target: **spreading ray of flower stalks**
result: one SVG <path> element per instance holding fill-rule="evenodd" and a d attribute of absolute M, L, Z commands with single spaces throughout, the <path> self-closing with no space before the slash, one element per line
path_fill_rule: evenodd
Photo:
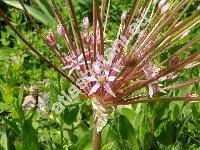
<path fill-rule="evenodd" d="M 169 86 L 163 87 L 168 80 L 171 83 L 181 77 L 181 73 L 189 69 L 199 66 L 200 50 L 198 49 L 191 51 L 191 46 L 199 44 L 200 40 L 200 36 L 197 35 L 191 39 L 189 34 L 199 25 L 200 19 L 200 10 L 198 6 L 187 18 L 185 14 L 193 4 L 194 0 L 175 0 L 169 2 L 165 0 L 152 0 L 146 1 L 134 0 L 130 11 L 126 11 L 122 12 L 120 27 L 114 39 L 108 39 L 106 36 L 112 32 L 112 28 L 108 28 L 109 24 L 110 10 L 112 4 L 111 0 L 102 0 L 100 5 L 97 0 L 93 0 L 93 19 L 89 20 L 87 17 L 83 19 L 83 23 L 78 23 L 77 17 L 71 0 L 65 0 L 68 12 L 68 20 L 64 20 L 61 14 L 60 9 L 55 0 L 51 0 L 52 9 L 55 14 L 58 26 L 54 27 L 46 36 L 42 31 L 28 12 L 22 0 L 18 0 L 23 8 L 31 23 L 49 48 L 49 49 L 60 63 L 59 67 L 55 65 L 37 50 L 25 39 L 11 23 L 1 10 L 0 15 L 27 46 L 46 63 L 79 89 L 83 95 L 92 101 L 94 113 L 94 122 L 95 126 L 94 137 L 94 149 L 98 149 L 99 143 L 100 133 L 102 129 L 106 124 L 108 118 L 108 114 L 112 111 L 111 106 L 125 105 L 148 102 L 169 101 L 185 101 L 189 102 L 198 101 L 200 97 L 191 93 L 187 93 L 181 97 L 167 97 L 168 93 L 173 90 L 200 82 L 200 76 L 181 83 L 175 83 Z M 61 37 L 67 48 L 60 47 L 58 42 Z M 179 41 L 185 39 L 189 42 L 180 45 Z M 168 53 L 168 57 L 164 60 L 160 58 Z M 81 80 L 85 86 L 76 83 Z M 173 50 L 174 46 L 179 47 L 177 50 Z M 162 94 L 162 97 L 158 97 L 158 93 Z M 70 23 L 67 27 L 66 22 Z M 82 26 L 83 30 L 79 30 Z"/>

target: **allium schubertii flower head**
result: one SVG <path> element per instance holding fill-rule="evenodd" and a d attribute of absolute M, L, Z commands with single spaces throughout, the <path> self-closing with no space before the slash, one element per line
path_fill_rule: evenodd
<path fill-rule="evenodd" d="M 199 96 L 167 97 L 169 91 L 188 85 L 200 82 L 200 77 L 195 78 L 184 82 L 164 87 L 166 81 L 176 81 L 178 77 L 181 77 L 181 72 L 199 66 L 200 51 L 199 49 L 188 54 L 186 51 L 190 51 L 190 47 L 199 43 L 199 35 L 189 39 L 190 32 L 200 23 L 200 8 L 193 11 L 189 17 L 183 16 L 193 3 L 189 0 L 180 0 L 177 4 L 177 1 L 154 0 L 146 1 L 134 0 L 131 10 L 123 11 L 120 19 L 121 23 L 115 38 L 109 40 L 108 36 L 112 31 L 108 31 L 107 27 L 109 23 L 110 9 L 112 4 L 111 0 L 102 0 L 101 6 L 97 0 L 93 0 L 93 17 L 90 21 L 86 15 L 83 22 L 79 24 L 76 18 L 76 14 L 71 0 L 65 0 L 68 7 L 69 20 L 72 30 L 72 34 L 66 25 L 60 12 L 60 9 L 54 0 L 51 0 L 51 5 L 56 17 L 58 25 L 50 31 L 48 35 L 44 35 L 28 12 L 22 0 L 19 0 L 21 4 L 33 25 L 44 40 L 52 53 L 60 62 L 60 67 L 56 66 L 38 51 L 27 41 L 20 34 L 12 25 L 1 10 L 0 14 L 8 24 L 26 44 L 26 45 L 51 67 L 69 81 L 73 85 L 77 87 L 85 97 L 91 100 L 94 112 L 95 126 L 98 134 L 106 124 L 110 112 L 112 112 L 112 106 L 125 105 L 137 103 L 164 101 L 173 101 L 177 100 L 190 101 L 195 101 L 199 100 Z M 58 38 L 62 38 L 64 44 L 66 44 L 67 49 L 58 46 Z M 177 49 L 173 50 L 175 46 L 179 45 L 179 40 L 186 39 L 188 40 Z M 169 55 L 164 60 L 159 58 L 167 54 Z M 165 96 L 157 97 L 157 92 Z M 81 80 L 82 85 L 75 83 L 80 83 Z M 83 30 L 79 30 L 82 26 Z"/>

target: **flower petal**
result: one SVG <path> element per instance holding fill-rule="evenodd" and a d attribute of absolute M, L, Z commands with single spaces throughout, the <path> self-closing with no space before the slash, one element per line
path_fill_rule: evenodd
<path fill-rule="evenodd" d="M 69 70 L 69 72 L 68 76 L 70 76 L 75 69 L 74 66 L 73 68 Z"/>
<path fill-rule="evenodd" d="M 81 69 L 79 65 L 74 66 L 75 69 L 79 71 Z"/>
<path fill-rule="evenodd" d="M 100 83 L 98 81 L 92 88 L 89 93 L 89 95 L 93 94 L 95 92 L 99 89 L 100 85 Z"/>
<path fill-rule="evenodd" d="M 154 89 L 152 84 L 149 84 L 149 91 L 150 99 L 152 97 L 154 93 Z"/>
<path fill-rule="evenodd" d="M 93 68 L 92 68 L 95 73 L 100 73 L 101 71 L 100 66 L 101 68 L 100 64 L 96 63 L 94 63 L 93 66 Z"/>
<path fill-rule="evenodd" d="M 120 71 L 117 67 L 112 67 L 111 69 L 117 72 L 121 72 Z"/>
<path fill-rule="evenodd" d="M 85 79 L 89 82 L 96 81 L 98 80 L 94 77 L 96 76 L 88 76 L 90 77 L 85 77 Z"/>
<path fill-rule="evenodd" d="M 116 97 L 114 93 L 110 87 L 107 83 L 104 83 L 103 86 L 106 91 L 113 96 Z"/>
<path fill-rule="evenodd" d="M 107 80 L 109 81 L 113 81 L 117 78 L 114 76 L 109 76 Z"/>
<path fill-rule="evenodd" d="M 71 65 L 66 65 L 62 68 L 64 69 L 68 69 L 72 67 Z"/>
<path fill-rule="evenodd" d="M 83 58 L 83 54 L 81 54 L 78 58 L 78 62 L 80 62 Z"/>

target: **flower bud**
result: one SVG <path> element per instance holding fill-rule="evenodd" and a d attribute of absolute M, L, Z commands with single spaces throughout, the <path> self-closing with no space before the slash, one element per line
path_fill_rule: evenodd
<path fill-rule="evenodd" d="M 161 9 L 161 14 L 163 14 L 167 12 L 170 7 L 170 3 L 168 3 L 164 5 Z"/>
<path fill-rule="evenodd" d="M 190 31 L 191 30 L 188 30 L 182 34 L 182 38 L 184 38 L 189 35 Z"/>
<path fill-rule="evenodd" d="M 59 51 L 62 47 L 58 42 L 57 47 L 59 49 Z"/>
<path fill-rule="evenodd" d="M 155 6 L 158 2 L 158 0 L 154 0 L 153 3 Z"/>
<path fill-rule="evenodd" d="M 127 12 L 125 11 L 124 10 L 121 16 L 121 22 L 125 22 L 125 20 L 127 16 Z"/>
<path fill-rule="evenodd" d="M 200 10 L 200 4 L 197 8 L 197 10 Z"/>
<path fill-rule="evenodd" d="M 47 35 L 45 39 L 47 43 L 51 46 L 54 46 L 56 44 L 56 40 L 54 34 L 51 32 L 50 31 L 48 35 Z"/>
<path fill-rule="evenodd" d="M 86 33 L 82 35 L 82 38 L 83 44 L 85 48 L 89 48 L 91 43 L 92 43 L 92 40 L 90 35 L 87 35 Z"/>
<path fill-rule="evenodd" d="M 90 24 L 88 17 L 87 17 L 83 19 L 83 23 L 84 27 L 87 31 L 88 28 L 89 30 Z"/>
<path fill-rule="evenodd" d="M 180 61 L 180 57 L 177 55 L 176 55 L 170 59 L 169 62 L 169 66 L 171 66 L 175 65 Z"/>
<path fill-rule="evenodd" d="M 185 98 L 186 98 L 199 97 L 195 94 L 192 94 L 187 92 L 185 94 Z"/>
<path fill-rule="evenodd" d="M 161 0 L 158 5 L 160 6 L 158 7 L 161 7 L 165 4 L 166 0 Z"/>
<path fill-rule="evenodd" d="M 57 31 L 60 36 L 63 36 L 65 33 L 65 31 L 62 25 L 60 23 L 57 27 Z"/>

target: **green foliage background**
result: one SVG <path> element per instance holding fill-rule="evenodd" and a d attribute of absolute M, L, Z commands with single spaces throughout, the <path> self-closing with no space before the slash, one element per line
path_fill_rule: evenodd
<path fill-rule="evenodd" d="M 66 107 L 65 111 L 60 115 L 56 115 L 51 112 L 50 107 L 56 101 L 62 90 L 67 90 L 70 86 L 69 82 L 62 78 L 33 54 L 5 23 L 0 17 L 0 99 L 0 150 L 32 150 L 43 149 L 52 150 L 71 149 L 75 150 L 78 149 L 83 150 L 92 149 L 92 130 L 93 119 L 90 101 L 85 100 L 80 96 L 77 102 Z M 179 150 L 194 149 L 200 149 L 200 107 L 199 103 L 172 102 L 163 102 L 161 103 L 153 103 L 139 104 L 128 107 L 120 107 L 111 114 L 108 124 L 104 129 L 102 135 L 102 150 L 112 149 L 116 150 L 147 149 L 175 149 Z M 9 6 L 10 5 L 17 7 L 17 1 L 11 1 L 5 0 L 7 3 L 0 2 L 0 6 L 6 13 L 15 26 L 29 42 L 51 60 L 54 60 L 53 56 L 49 54 L 48 48 L 44 45 L 42 40 L 32 27 L 22 11 L 13 7 Z M 45 113 L 39 113 L 33 108 L 27 113 L 22 110 L 23 97 L 30 94 L 28 90 L 24 90 L 24 86 L 30 86 L 35 84 L 41 92 L 49 93 L 51 97 Z M 55 22 L 53 14 L 43 0 L 35 0 L 39 5 L 31 5 L 30 10 L 38 21 L 40 28 L 46 32 L 51 28 L 55 28 Z M 131 0 L 124 1 L 120 0 L 113 0 L 111 8 L 110 23 L 108 27 L 110 37 L 114 37 L 120 22 L 119 18 L 123 10 L 129 10 L 132 4 Z M 90 20 L 92 19 L 92 4 L 91 0 L 74 0 L 79 22 L 84 17 L 89 16 Z M 170 96 L 182 96 L 189 91 L 194 91 L 199 94 L 200 92 L 199 84 L 186 87 L 167 94 Z M 177 83 L 200 75 L 199 68 L 183 72 L 181 79 L 177 80 Z M 190 39 L 194 37 L 200 33 L 199 26 L 191 33 Z M 62 15 L 66 17 L 66 7 L 62 7 Z M 194 47 L 190 51 L 199 50 L 199 44 Z M 200 1 L 195 1 L 194 6 L 198 5 Z M 188 39 L 184 40 L 180 44 L 186 43 Z M 65 17 L 66 23 L 68 24 L 67 18 Z M 50 28 L 45 28 L 46 24 Z M 62 1 L 57 1 L 62 4 Z"/>

